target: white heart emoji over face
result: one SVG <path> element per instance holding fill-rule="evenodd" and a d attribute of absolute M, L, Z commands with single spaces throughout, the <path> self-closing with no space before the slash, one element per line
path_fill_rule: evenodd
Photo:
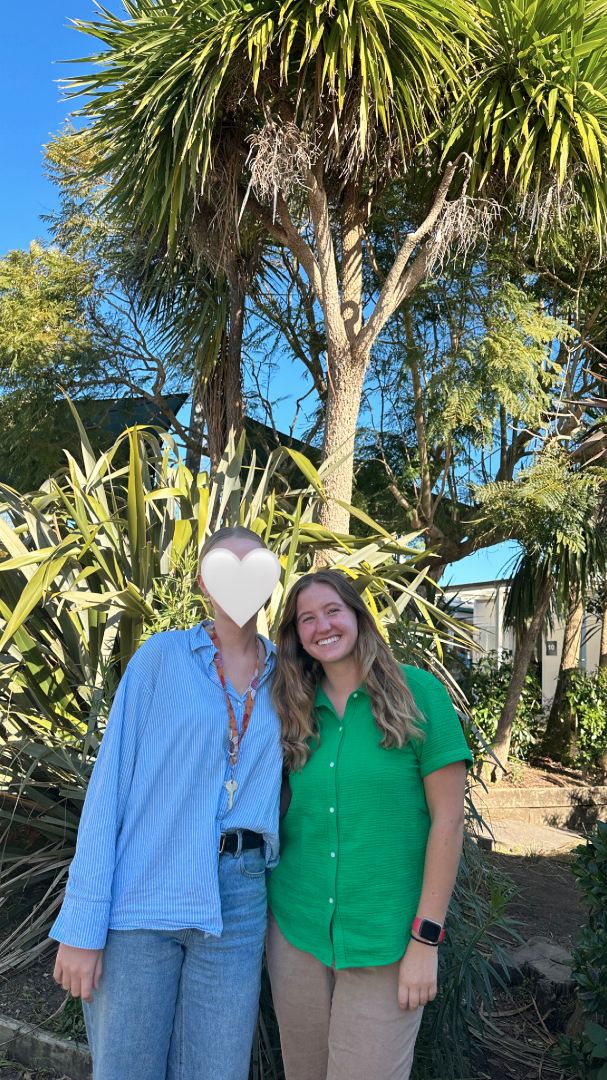
<path fill-rule="evenodd" d="M 254 615 L 258 612 L 270 596 L 280 577 L 280 564 L 275 554 L 267 549 L 258 548 L 250 551 L 241 559 L 226 548 L 217 547 L 207 554 L 201 564 L 201 578 L 212 600 L 216 602 L 240 628 Z"/>

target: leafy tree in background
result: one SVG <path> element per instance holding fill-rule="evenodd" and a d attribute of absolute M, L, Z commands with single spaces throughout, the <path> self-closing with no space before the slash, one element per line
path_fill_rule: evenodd
<path fill-rule="evenodd" d="M 217 467 L 231 431 L 237 438 L 243 427 L 245 413 L 268 423 L 279 441 L 271 394 L 262 389 L 271 385 L 276 366 L 289 357 L 313 378 L 297 404 L 290 432 L 292 436 L 304 401 L 312 394 L 324 399 L 323 374 L 319 358 L 323 338 L 315 329 L 316 318 L 311 293 L 307 291 L 296 266 L 287 258 L 263 259 L 258 275 L 245 274 L 250 298 L 250 320 L 239 322 L 237 334 L 230 313 L 230 292 L 225 274 L 215 266 L 210 270 L 198 253 L 183 245 L 169 274 L 161 258 L 147 265 L 144 247 L 125 218 L 117 229 L 102 204 L 106 181 L 88 181 L 95 155 L 86 136 L 69 125 L 46 147 L 48 174 L 59 189 L 60 209 L 45 219 L 59 248 L 74 258 L 95 261 L 97 288 L 102 296 L 106 318 L 97 318 L 97 329 L 113 359 L 120 386 L 143 397 L 163 414 L 185 446 L 188 467 L 196 473 L 203 454 Z M 178 421 L 164 395 L 175 390 L 188 389 L 191 405 L 190 422 Z M 306 437 L 314 439 L 314 429 Z"/>
<path fill-rule="evenodd" d="M 0 449 L 0 471 L 5 482 L 26 486 L 37 485 L 39 477 L 55 470 L 57 463 L 57 443 L 62 434 L 56 430 L 54 407 L 58 382 L 71 394 L 95 385 L 98 371 L 105 358 L 90 324 L 88 307 L 94 286 L 92 266 L 85 260 L 78 260 L 33 242 L 28 251 L 12 251 L 0 261 L 0 424 L 4 433 Z"/>
<path fill-rule="evenodd" d="M 479 261 L 464 269 L 451 265 L 440 278 L 421 286 L 410 306 L 399 312 L 382 338 L 372 368 L 374 382 L 369 381 L 380 404 L 369 408 L 371 422 L 361 437 L 363 452 L 357 474 L 357 486 L 368 484 L 367 510 L 378 517 L 382 507 L 391 526 L 419 530 L 423 533 L 433 577 L 439 578 L 446 565 L 486 546 L 513 537 L 512 524 L 503 518 L 503 535 L 488 532 L 475 492 L 482 484 L 514 478 L 522 463 L 555 431 L 552 417 L 564 384 L 564 365 L 552 357 L 555 345 L 570 333 L 567 323 L 542 311 L 528 288 L 522 288 L 507 279 L 501 261 Z"/>
<path fill-rule="evenodd" d="M 186 246 L 227 273 L 231 306 L 242 304 L 246 274 L 242 264 L 268 241 L 288 249 L 301 268 L 320 308 L 326 345 L 327 383 L 324 454 L 341 459 L 329 482 L 325 519 L 344 528 L 351 494 L 354 439 L 363 385 L 373 346 L 387 322 L 448 252 L 466 247 L 491 228 L 503 205 L 540 232 L 549 220 L 581 208 L 593 229 L 603 231 L 606 206 L 604 172 L 607 142 L 607 74 L 602 58 L 607 35 L 607 14 L 599 0 L 578 0 L 573 11 L 564 0 L 503 5 L 494 0 L 404 3 L 399 0 L 288 0 L 284 3 L 193 0 L 124 0 L 126 20 L 104 11 L 98 21 L 76 24 L 103 45 L 91 72 L 72 80 L 73 90 L 88 97 L 82 112 L 92 118 L 91 137 L 99 162 L 94 168 L 108 177 L 107 208 L 135 224 L 149 262 L 165 278 Z M 370 215 L 406 174 L 408 195 L 401 228 L 393 236 L 393 260 L 384 281 L 376 281 L 372 295 L 364 294 L 364 266 L 373 262 L 366 241 Z"/>
<path fill-rule="evenodd" d="M 494 752 L 503 765 L 492 770 L 495 779 L 508 761 L 513 722 L 523 686 L 540 631 L 550 611 L 563 615 L 572 591 L 577 590 L 585 596 L 596 572 L 605 569 L 607 554 L 605 539 L 597 527 L 597 516 L 607 480 L 607 471 L 594 465 L 577 470 L 565 454 L 549 447 L 534 465 L 520 474 L 516 481 L 499 481 L 478 491 L 488 530 L 500 528 L 500 520 L 505 518 L 513 524 L 514 534 L 520 537 L 521 554 L 512 577 L 503 620 L 515 630 L 516 644 L 512 665 L 512 675 L 493 741 Z"/>

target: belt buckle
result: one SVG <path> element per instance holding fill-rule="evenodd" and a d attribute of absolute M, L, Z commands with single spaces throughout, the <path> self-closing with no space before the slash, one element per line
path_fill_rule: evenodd
<path fill-rule="evenodd" d="M 226 838 L 227 834 L 223 832 L 220 836 L 219 856 L 223 853 L 225 846 Z"/>

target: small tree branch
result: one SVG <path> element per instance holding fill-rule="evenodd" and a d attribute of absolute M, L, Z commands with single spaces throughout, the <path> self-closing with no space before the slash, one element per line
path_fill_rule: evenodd
<path fill-rule="evenodd" d="M 312 249 L 296 227 L 290 215 L 287 204 L 283 196 L 279 192 L 276 202 L 277 209 L 285 238 L 284 242 L 303 267 L 314 290 L 320 302 L 322 301 L 322 279 L 320 270 Z"/>
<path fill-rule="evenodd" d="M 125 377 L 123 380 L 126 386 L 140 396 L 150 403 L 155 405 L 167 419 L 179 438 L 183 440 L 186 449 L 195 448 L 196 444 L 186 428 L 179 422 L 173 410 L 167 406 L 160 393 L 154 393 L 147 390 L 133 381 Z"/>
<path fill-rule="evenodd" d="M 367 232 L 364 232 L 363 237 L 364 243 L 367 253 L 370 265 L 380 286 L 384 281 L 384 276 L 379 265 L 372 239 Z"/>
<path fill-rule="evenodd" d="M 321 291 L 319 298 L 322 305 L 326 325 L 329 351 L 350 352 L 350 345 L 342 312 L 336 260 L 330 223 L 328 203 L 320 171 L 317 176 L 315 170 L 309 173 L 309 184 L 308 201 L 315 234 L 315 241 L 320 275 Z"/>
<path fill-rule="evenodd" d="M 411 269 L 418 263 L 415 273 L 408 282 L 403 277 L 408 262 L 414 250 L 429 236 L 441 213 L 451 184 L 459 162 L 459 157 L 448 165 L 437 190 L 431 209 L 417 230 L 407 235 L 385 280 L 373 312 L 368 321 L 358 334 L 356 345 L 357 351 L 364 355 L 368 354 L 375 340 L 383 327 L 403 299 L 420 279 L 427 267 L 428 253 L 420 263 L 421 251 Z"/>
<path fill-rule="evenodd" d="M 296 408 L 289 429 L 289 434 L 293 439 L 294 435 L 295 429 L 304 401 L 313 393 L 316 392 L 316 387 L 314 385 L 302 395 L 296 399 Z"/>
<path fill-rule="evenodd" d="M 247 207 L 272 238 L 280 245 L 288 247 L 304 268 L 317 296 L 321 300 L 322 290 L 320 273 L 311 247 L 306 241 L 295 225 L 291 217 L 284 197 L 279 192 L 276 202 L 276 206 L 280 221 L 280 226 L 275 220 L 269 210 L 260 203 L 252 194 L 248 194 Z"/>
<path fill-rule="evenodd" d="M 388 489 L 393 496 L 396 502 L 405 512 L 409 520 L 410 527 L 416 530 L 420 529 L 422 526 L 417 510 L 407 499 L 398 486 L 397 479 L 391 466 L 386 456 L 383 445 L 380 438 L 378 441 L 378 448 L 381 462 L 388 478 Z"/>
<path fill-rule="evenodd" d="M 449 472 L 450 471 L 453 454 L 453 447 L 451 438 L 449 438 L 446 445 L 443 466 L 443 473 L 439 489 L 434 501 L 434 515 L 436 515 L 436 511 L 444 496 Z"/>
<path fill-rule="evenodd" d="M 246 199 L 246 207 L 253 215 L 258 222 L 277 243 L 281 245 L 288 245 L 288 239 L 285 231 L 276 221 L 267 207 L 263 206 L 253 194 L 245 191 L 239 188 L 241 204 Z"/>

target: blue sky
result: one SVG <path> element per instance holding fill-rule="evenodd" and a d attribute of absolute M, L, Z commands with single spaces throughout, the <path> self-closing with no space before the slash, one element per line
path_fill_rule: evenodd
<path fill-rule="evenodd" d="M 0 173 L 0 253 L 18 247 L 26 247 L 33 238 L 44 235 L 44 228 L 38 217 L 54 204 L 54 194 L 42 171 L 42 147 L 61 126 L 69 111 L 68 103 L 62 102 L 57 80 L 67 75 L 69 69 L 56 61 L 80 56 L 87 48 L 86 38 L 67 25 L 70 17 L 90 17 L 94 11 L 90 0 L 40 0 L 35 4 L 23 8 L 11 3 L 3 13 L 3 62 L 0 73 L 0 144 L 3 149 L 4 166 Z"/>
<path fill-rule="evenodd" d="M 43 146 L 61 127 L 70 112 L 70 103 L 64 101 L 57 81 L 70 75 L 70 66 L 59 61 L 81 57 L 94 49 L 94 40 L 84 36 L 68 24 L 72 18 L 94 19 L 93 0 L 39 0 L 36 4 L 23 8 L 11 3 L 3 13 L 3 62 L 0 71 L 0 145 L 3 149 L 3 167 L 0 171 L 0 255 L 14 248 L 25 248 L 33 238 L 44 238 L 45 230 L 40 217 L 56 205 L 55 192 L 43 174 Z M 446 574 L 444 583 L 460 583 L 493 579 L 500 575 L 516 549 L 516 545 L 502 545 L 456 563 Z M 105 6 L 116 11 L 123 10 L 119 0 L 106 0 Z"/>

